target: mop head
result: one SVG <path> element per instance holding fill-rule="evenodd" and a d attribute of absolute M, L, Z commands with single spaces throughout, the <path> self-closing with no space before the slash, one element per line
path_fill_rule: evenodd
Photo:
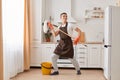
<path fill-rule="evenodd" d="M 43 32 L 46 33 L 47 33 L 49 29 L 47 23 L 48 25 L 48 21 L 46 19 L 44 22 L 43 28 Z"/>

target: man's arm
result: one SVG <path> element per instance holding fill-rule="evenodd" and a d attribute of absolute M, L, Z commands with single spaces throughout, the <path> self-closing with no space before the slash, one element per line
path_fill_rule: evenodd
<path fill-rule="evenodd" d="M 55 38 L 59 33 L 59 30 L 55 31 L 53 28 L 52 33 Z"/>
<path fill-rule="evenodd" d="M 78 36 L 75 38 L 73 43 L 76 45 L 78 44 L 76 43 L 78 43 L 80 39 L 81 31 L 77 26 L 75 29 L 76 32 L 78 32 Z"/>
<path fill-rule="evenodd" d="M 81 30 L 77 27 L 76 26 L 75 31 L 78 32 L 78 33 L 79 38 L 81 34 Z"/>

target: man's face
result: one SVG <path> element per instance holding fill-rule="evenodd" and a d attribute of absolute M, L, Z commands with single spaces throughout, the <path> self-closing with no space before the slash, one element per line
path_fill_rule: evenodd
<path fill-rule="evenodd" d="M 67 16 L 68 15 L 64 14 L 60 16 L 62 17 L 61 18 L 62 22 L 67 22 Z"/>

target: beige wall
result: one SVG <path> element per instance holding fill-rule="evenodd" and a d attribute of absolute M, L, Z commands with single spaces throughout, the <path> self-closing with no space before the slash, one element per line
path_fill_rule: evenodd
<path fill-rule="evenodd" d="M 2 0 L 0 0 L 0 80 L 3 80 L 3 52 L 2 39 L 2 19 L 1 21 L 2 17 L 1 11 L 2 7 L 1 9 L 2 5 L 1 6 L 2 1 L 1 3 Z"/>

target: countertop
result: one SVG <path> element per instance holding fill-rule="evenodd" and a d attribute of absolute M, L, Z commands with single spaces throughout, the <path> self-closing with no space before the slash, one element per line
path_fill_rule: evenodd
<path fill-rule="evenodd" d="M 103 42 L 86 42 L 84 43 L 77 43 L 80 44 L 103 44 Z M 42 42 L 42 44 L 57 44 L 57 42 Z"/>

